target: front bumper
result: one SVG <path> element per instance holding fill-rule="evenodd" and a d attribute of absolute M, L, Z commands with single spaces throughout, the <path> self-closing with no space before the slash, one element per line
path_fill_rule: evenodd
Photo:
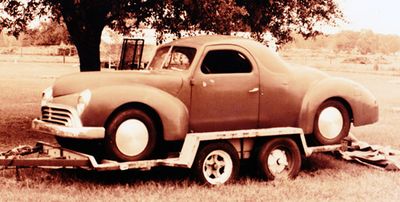
<path fill-rule="evenodd" d="M 34 119 L 32 122 L 32 129 L 36 131 L 61 137 L 69 138 L 84 139 L 103 139 L 105 135 L 105 128 L 103 127 L 70 127 L 49 123 L 48 123 L 38 119 Z"/>

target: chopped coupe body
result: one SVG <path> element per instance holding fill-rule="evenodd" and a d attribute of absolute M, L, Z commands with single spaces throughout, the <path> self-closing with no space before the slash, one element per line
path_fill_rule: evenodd
<path fill-rule="evenodd" d="M 347 136 L 351 123 L 356 126 L 374 123 L 378 120 L 378 105 L 373 95 L 361 85 L 349 80 L 333 77 L 315 69 L 289 65 L 273 52 L 261 44 L 251 40 L 227 36 L 202 36 L 177 40 L 159 47 L 146 70 L 106 72 L 94 72 L 80 73 L 64 76 L 58 79 L 53 86 L 45 91 L 42 103 L 42 117 L 33 121 L 33 127 L 40 131 L 56 135 L 61 142 L 71 139 L 103 139 L 107 153 L 119 160 L 132 160 L 148 158 L 163 141 L 183 141 L 187 133 L 259 128 L 283 127 L 288 126 L 301 128 L 320 144 L 334 144 Z"/>

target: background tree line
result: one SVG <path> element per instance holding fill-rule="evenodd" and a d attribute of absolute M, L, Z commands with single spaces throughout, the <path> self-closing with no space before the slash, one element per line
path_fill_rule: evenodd
<path fill-rule="evenodd" d="M 54 21 L 50 20 L 51 21 L 45 21 L 40 23 L 39 26 L 28 29 L 21 33 L 18 39 L 13 36 L 7 35 L 4 31 L 0 33 L 0 47 L 11 46 L 47 46 L 65 44 L 72 44 L 67 30 L 65 24 L 61 23 L 58 23 Z"/>
<path fill-rule="evenodd" d="M 320 49 L 327 49 L 336 52 L 344 52 L 349 53 L 354 52 L 362 54 L 374 54 L 379 53 L 388 55 L 400 52 L 400 36 L 396 35 L 390 35 L 378 34 L 368 30 L 364 30 L 359 32 L 351 31 L 345 31 L 335 34 L 322 36 L 318 36 L 311 40 L 305 40 L 301 35 L 293 35 L 294 41 L 284 46 L 284 48 Z M 68 44 L 72 43 L 65 25 L 49 20 L 51 21 L 43 22 L 39 26 L 33 29 L 29 29 L 24 32 L 18 40 L 5 34 L 0 34 L 0 46 L 37 46 L 60 45 L 61 43 Z"/>
<path fill-rule="evenodd" d="M 370 30 L 364 30 L 359 32 L 351 31 L 344 31 L 339 33 L 326 36 L 318 36 L 312 40 L 305 40 L 301 37 L 297 35 L 294 36 L 295 40 L 291 43 L 286 45 L 285 48 L 294 48 L 317 49 L 328 49 L 337 52 L 342 52 L 351 53 L 353 52 L 363 54 L 374 54 L 379 53 L 387 55 L 394 54 L 400 51 L 400 36 L 396 35 L 389 35 L 379 34 L 375 33 Z"/>

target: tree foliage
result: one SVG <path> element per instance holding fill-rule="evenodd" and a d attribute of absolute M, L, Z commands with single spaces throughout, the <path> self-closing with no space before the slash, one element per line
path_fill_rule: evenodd
<path fill-rule="evenodd" d="M 52 45 L 60 45 L 61 43 L 65 44 L 69 44 L 70 40 L 68 32 L 64 23 L 60 24 L 56 22 L 52 21 L 47 21 L 49 22 L 41 22 L 39 26 L 39 27 L 26 30 L 23 35 L 22 38 L 23 44 L 24 46 L 29 45 L 41 45 L 45 46 Z"/>
<path fill-rule="evenodd" d="M 20 41 L 17 40 L 14 36 L 10 36 L 8 35 L 3 31 L 4 32 L 0 32 L 0 47 L 18 46 L 20 45 Z"/>
<path fill-rule="evenodd" d="M 252 1 L 242 0 L 240 4 L 245 7 L 249 14 L 245 19 L 245 24 L 251 28 L 248 30 L 257 36 L 266 31 L 271 32 L 274 37 L 277 38 L 277 44 L 283 44 L 292 41 L 291 33 L 297 33 L 301 35 L 306 39 L 321 34 L 317 27 L 320 25 L 335 25 L 337 21 L 343 18 L 342 12 L 338 8 L 334 0 L 294 0 L 290 1 L 280 0 L 271 0 L 267 1 L 263 0 L 258 0 Z"/>
<path fill-rule="evenodd" d="M 277 43 L 286 43 L 292 40 L 291 33 L 295 32 L 307 38 L 320 34 L 317 27 L 321 24 L 327 24 L 334 25 L 338 19 L 342 19 L 342 14 L 333 0 L 214 0 L 84 0 L 0 0 L 6 15 L 0 15 L 0 29 L 8 28 L 10 33 L 16 36 L 26 30 L 27 24 L 37 17 L 48 16 L 57 21 L 64 21 L 74 44 L 77 48 L 81 65 L 81 71 L 88 71 L 99 70 L 99 48 L 101 32 L 106 25 L 122 33 L 128 33 L 141 24 L 155 28 L 162 33 L 169 32 L 179 35 L 181 30 L 202 30 L 220 34 L 228 34 L 233 31 L 249 31 L 257 40 L 262 40 L 262 33 L 269 32 L 277 39 Z"/>

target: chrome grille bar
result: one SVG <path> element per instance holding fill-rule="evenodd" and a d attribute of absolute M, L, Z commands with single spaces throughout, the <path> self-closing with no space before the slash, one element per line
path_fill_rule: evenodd
<path fill-rule="evenodd" d="M 43 106 L 41 110 L 42 114 L 42 115 L 41 119 L 46 122 L 47 122 L 60 125 L 69 126 L 72 124 L 72 113 L 67 109 L 60 108 L 56 107 Z"/>

